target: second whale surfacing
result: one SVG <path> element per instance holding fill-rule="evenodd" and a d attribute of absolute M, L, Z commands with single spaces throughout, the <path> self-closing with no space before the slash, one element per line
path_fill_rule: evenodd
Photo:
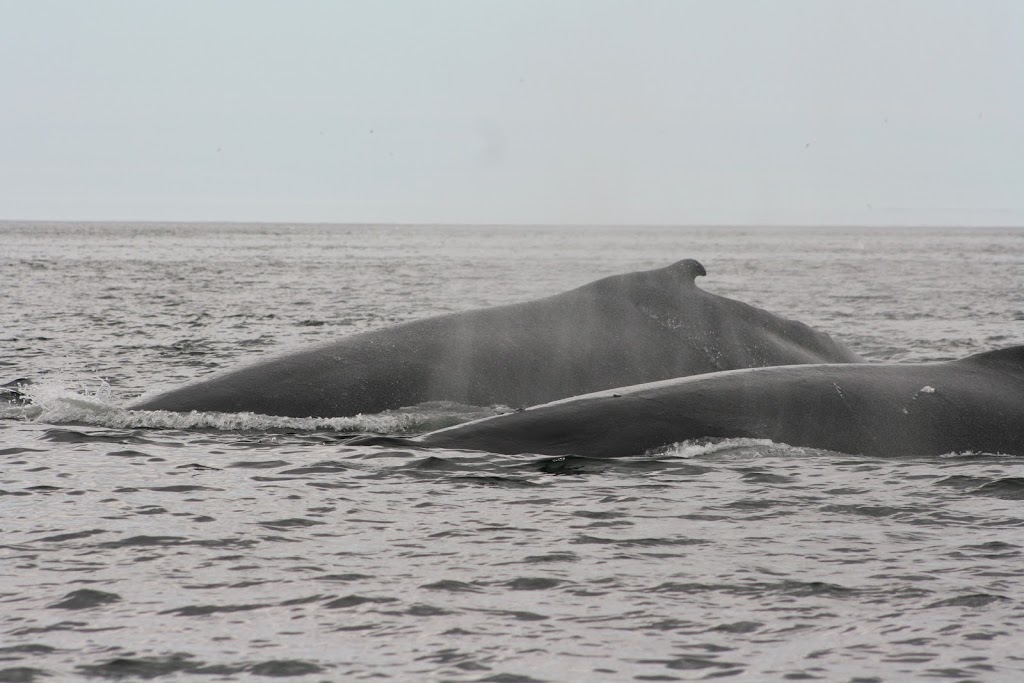
<path fill-rule="evenodd" d="M 575 455 L 602 458 L 638 455 L 685 441 L 710 437 L 769 439 L 778 443 L 853 454 L 910 456 L 974 453 L 1024 455 L 1024 345 L 975 355 L 952 362 L 784 366 L 720 372 L 595 393 L 443 429 L 412 439 L 365 437 L 351 441 L 357 444 L 484 451 L 501 454 Z"/>
<path fill-rule="evenodd" d="M 138 401 L 129 408 L 143 410 L 245 412 L 294 417 L 338 417 L 385 411 L 433 401 L 447 401 L 476 406 L 528 406 L 608 388 L 729 369 L 806 363 L 855 362 L 862 360 L 842 344 L 809 327 L 737 301 L 706 292 L 696 286 L 695 278 L 706 274 L 702 264 L 688 258 L 663 268 L 608 277 L 567 292 L 535 301 L 428 318 L 353 335 L 231 371 Z"/>

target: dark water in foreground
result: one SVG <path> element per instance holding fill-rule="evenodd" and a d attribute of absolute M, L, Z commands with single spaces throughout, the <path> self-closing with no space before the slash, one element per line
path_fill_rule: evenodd
<path fill-rule="evenodd" d="M 940 360 L 1024 342 L 1024 231 L 493 229 L 240 226 L 0 225 L 0 383 L 29 376 L 31 405 L 0 407 L 0 680 L 245 680 L 279 676 L 294 680 L 607 681 L 636 680 L 1019 680 L 1024 673 L 1024 462 L 996 455 L 865 458 L 755 441 L 681 445 L 670 453 L 611 462 L 360 448 L 343 444 L 347 431 L 418 431 L 468 416 L 458 406 L 435 406 L 357 419 L 290 420 L 243 416 L 134 413 L 120 408 L 128 398 L 289 347 L 423 315 L 534 298 L 611 274 L 698 257 L 710 273 L 699 285 L 825 329 L 873 360 Z"/>

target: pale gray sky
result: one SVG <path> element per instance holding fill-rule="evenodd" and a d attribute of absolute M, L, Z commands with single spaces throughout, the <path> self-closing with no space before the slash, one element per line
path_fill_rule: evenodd
<path fill-rule="evenodd" d="M 224 0 L 0 0 L 0 218 L 379 222 L 552 223 L 695 223 L 1024 224 L 1024 3 L 1019 0 L 507 0 L 228 1 Z"/>

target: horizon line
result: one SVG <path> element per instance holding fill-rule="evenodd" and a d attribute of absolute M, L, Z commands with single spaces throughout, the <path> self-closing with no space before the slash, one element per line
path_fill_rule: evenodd
<path fill-rule="evenodd" d="M 390 227 L 453 228 L 669 228 L 691 229 L 714 228 L 787 228 L 810 229 L 815 228 L 844 229 L 1024 229 L 1024 222 L 1017 224 L 914 223 L 898 223 L 876 224 L 829 222 L 766 222 L 748 223 L 726 222 L 670 223 L 547 223 L 540 222 L 510 223 L 431 222 L 377 221 L 358 222 L 354 221 L 224 220 L 192 219 L 183 220 L 171 219 L 51 219 L 29 218 L 0 218 L 0 224 L 63 224 L 168 226 L 173 225 L 211 225 L 322 226 L 386 228 Z"/>

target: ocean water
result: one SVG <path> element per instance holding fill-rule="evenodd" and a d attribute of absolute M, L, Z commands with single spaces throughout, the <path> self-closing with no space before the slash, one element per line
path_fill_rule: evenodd
<path fill-rule="evenodd" d="M 377 227 L 317 225 L 0 224 L 0 384 L 27 378 L 26 401 L 0 403 L 0 681 L 99 680 L 496 681 L 826 680 L 831 681 L 1018 681 L 1024 674 L 1024 461 L 985 454 L 868 458 L 756 441 L 682 444 L 668 453 L 609 462 L 472 453 L 389 450 L 345 445 L 352 431 L 417 432 L 489 412 L 487 408 L 435 405 L 351 419 L 301 420 L 244 415 L 140 413 L 122 408 L 131 398 L 297 346 L 417 317 L 536 298 L 610 275 L 697 257 L 709 271 L 699 286 L 823 328 L 871 360 L 944 360 L 1024 342 L 1024 230 L 918 229 Z"/>

